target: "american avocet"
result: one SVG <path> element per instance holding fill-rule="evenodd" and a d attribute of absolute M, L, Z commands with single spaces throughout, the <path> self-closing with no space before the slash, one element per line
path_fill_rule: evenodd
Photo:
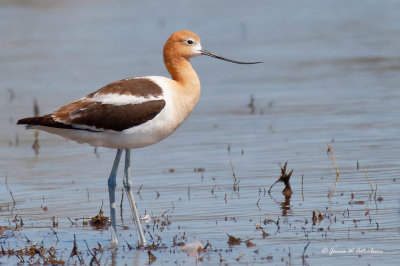
<path fill-rule="evenodd" d="M 82 143 L 87 143 L 93 146 L 118 149 L 108 181 L 110 207 L 112 244 L 116 245 L 118 241 L 116 233 L 115 202 L 116 175 L 122 151 L 125 148 L 125 164 L 123 184 L 133 213 L 133 219 L 136 225 L 139 246 L 146 246 L 146 240 L 141 226 L 132 191 L 132 183 L 130 177 L 130 149 L 144 147 L 161 141 L 173 132 L 186 118 L 190 114 L 198 100 L 200 93 L 200 81 L 190 62 L 190 58 L 200 55 L 205 55 L 238 64 L 255 64 L 261 62 L 240 62 L 223 57 L 202 49 L 199 38 L 195 33 L 186 30 L 173 33 L 165 44 L 163 50 L 164 62 L 173 79 L 159 76 L 151 76 L 125 79 L 111 83 L 80 99 L 64 106 L 50 114 L 39 117 L 32 117 L 20 119 L 17 124 L 25 124 L 28 128 L 39 129 L 51 133 Z"/>

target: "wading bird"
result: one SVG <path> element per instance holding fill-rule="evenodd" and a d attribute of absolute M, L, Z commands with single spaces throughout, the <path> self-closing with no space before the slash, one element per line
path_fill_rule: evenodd
<path fill-rule="evenodd" d="M 136 225 L 139 246 L 145 246 L 146 242 L 134 200 L 130 175 L 130 150 L 147 146 L 159 142 L 175 131 L 191 112 L 198 100 L 200 93 L 200 81 L 190 62 L 190 58 L 201 55 L 205 55 L 237 64 L 255 64 L 261 62 L 242 62 L 228 59 L 205 50 L 201 46 L 199 37 L 194 32 L 184 30 L 172 34 L 165 44 L 163 51 L 164 62 L 173 79 L 159 76 L 153 76 L 130 78 L 113 82 L 86 96 L 62 107 L 52 113 L 39 117 L 32 117 L 20 119 L 17 124 L 25 124 L 28 129 L 37 129 L 61 136 L 79 143 L 87 143 L 93 146 L 117 149 L 116 155 L 108 181 L 112 245 L 117 245 L 118 241 L 116 231 L 115 202 L 116 175 L 123 148 L 125 152 L 125 163 L 123 184 L 133 215 L 133 219 Z"/>

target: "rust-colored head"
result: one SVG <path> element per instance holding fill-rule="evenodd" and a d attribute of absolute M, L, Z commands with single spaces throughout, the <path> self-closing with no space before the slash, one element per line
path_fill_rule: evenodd
<path fill-rule="evenodd" d="M 199 37 L 193 32 L 186 30 L 182 30 L 184 31 L 179 31 L 172 34 L 165 44 L 163 52 L 164 56 L 164 60 L 171 58 L 182 58 L 188 59 L 194 56 L 201 55 L 201 46 Z"/>

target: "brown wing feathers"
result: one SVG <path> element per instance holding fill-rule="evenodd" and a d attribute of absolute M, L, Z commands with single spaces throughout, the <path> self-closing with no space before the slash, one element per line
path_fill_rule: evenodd
<path fill-rule="evenodd" d="M 145 78 L 130 78 L 132 79 L 127 79 L 116 81 L 111 83 L 88 95 L 87 97 L 90 98 L 97 94 L 112 94 L 116 93 L 122 95 L 132 95 L 140 97 L 157 96 L 162 95 L 162 89 L 155 83 L 149 79 Z"/>
<path fill-rule="evenodd" d="M 27 127 L 36 125 L 50 127 L 84 130 L 95 131 L 101 131 L 101 129 L 109 130 L 120 131 L 142 124 L 156 116 L 165 107 L 165 99 L 147 101 L 137 104 L 126 104 L 122 105 L 104 104 L 94 101 L 89 101 L 81 99 L 60 108 L 54 114 L 50 114 L 40 117 L 33 117 L 20 119 L 16 124 L 26 124 Z M 92 98 L 97 94 L 111 94 L 130 95 L 139 97 L 162 96 L 162 89 L 156 84 L 150 80 L 146 79 L 129 79 L 112 83 L 87 96 L 86 98 Z"/>
<path fill-rule="evenodd" d="M 44 126 L 59 128 L 74 129 L 78 129 L 76 128 L 75 128 L 71 125 L 66 124 L 58 122 L 57 122 L 53 119 L 51 114 L 49 114 L 44 116 L 38 117 L 31 117 L 25 118 L 18 120 L 17 124 L 23 124 L 27 125 L 27 129 L 28 128 L 31 126 L 39 125 Z"/>

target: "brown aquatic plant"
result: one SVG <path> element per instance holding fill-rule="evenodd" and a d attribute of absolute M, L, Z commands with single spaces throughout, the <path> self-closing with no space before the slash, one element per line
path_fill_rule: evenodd
<path fill-rule="evenodd" d="M 73 256 L 77 256 L 78 259 L 81 264 L 84 264 L 84 262 L 83 258 L 81 258 L 78 248 L 76 240 L 76 236 L 74 233 L 74 239 L 73 248 L 71 252 L 70 256 L 67 262 L 68 265 L 68 263 L 70 258 L 75 257 Z"/>
<path fill-rule="evenodd" d="M 239 238 L 235 237 L 232 235 L 227 234 L 228 236 L 228 244 L 229 246 L 236 245 L 240 245 L 242 240 Z"/>
<path fill-rule="evenodd" d="M 155 260 L 156 262 L 156 257 L 149 249 L 148 254 L 148 261 L 149 265 L 153 263 Z"/>
<path fill-rule="evenodd" d="M 181 241 L 179 242 L 177 242 L 178 236 L 177 234 L 176 236 L 174 236 L 173 240 L 173 244 L 174 248 L 176 246 L 185 246 L 185 243 Z"/>
<path fill-rule="evenodd" d="M 277 181 L 275 181 L 275 183 L 271 185 L 268 191 L 269 195 L 272 188 L 275 184 L 279 182 L 283 182 L 285 185 L 285 187 L 282 192 L 285 196 L 289 196 L 289 198 L 292 194 L 292 192 L 290 184 L 290 178 L 293 172 L 293 168 L 289 173 L 286 173 L 287 166 L 288 162 L 285 162 L 284 166 L 282 167 L 281 168 L 281 175 Z"/>
<path fill-rule="evenodd" d="M 108 226 L 109 224 L 109 219 L 108 217 L 103 215 L 102 206 L 101 207 L 97 215 L 94 217 L 89 218 L 89 224 L 92 226 L 96 227 L 96 229 L 101 229 Z"/>
<path fill-rule="evenodd" d="M 320 223 L 324 218 L 323 216 L 319 211 L 318 215 L 314 210 L 312 216 L 313 225 L 317 225 L 315 224 L 319 221 Z"/>
<path fill-rule="evenodd" d="M 351 200 L 347 203 L 350 205 L 356 204 L 357 205 L 361 205 L 366 203 L 363 201 L 353 201 L 355 197 L 354 193 L 351 193 Z"/>
<path fill-rule="evenodd" d="M 313 225 L 316 225 L 317 220 L 317 216 L 315 211 L 313 211 L 312 217 Z"/>
<path fill-rule="evenodd" d="M 285 201 L 281 203 L 282 212 L 282 216 L 287 216 L 287 212 L 291 210 L 290 202 L 291 200 L 292 191 L 290 190 L 286 190 L 285 191 L 286 187 L 282 192 L 285 197 Z"/>
<path fill-rule="evenodd" d="M 264 239 L 270 235 L 270 234 L 266 232 L 263 230 L 262 231 L 262 235 L 263 239 Z"/>
<path fill-rule="evenodd" d="M 246 240 L 245 242 L 247 247 L 253 247 L 257 245 L 253 243 L 249 240 Z"/>
<path fill-rule="evenodd" d="M 9 248 L 6 251 L 1 245 L 1 251 L 0 256 L 4 256 L 7 255 L 8 257 L 15 256 L 19 260 L 18 264 L 39 265 L 64 265 L 65 261 L 56 258 L 56 250 L 53 246 L 47 249 L 42 242 L 41 244 L 36 243 L 32 243 L 29 239 L 25 237 L 27 240 L 27 246 L 21 247 L 17 250 Z"/>
<path fill-rule="evenodd" d="M 76 236 L 74 233 L 74 239 L 73 248 L 71 252 L 70 257 L 77 255 L 77 256 L 79 255 L 78 248 L 76 240 Z"/>
<path fill-rule="evenodd" d="M 257 224 L 255 225 L 256 229 L 256 230 L 260 230 L 262 233 L 262 237 L 265 238 L 269 236 L 271 234 L 268 234 L 268 233 L 264 231 L 264 228 Z M 264 224 L 266 225 L 268 223 L 267 220 L 264 220 Z M 246 243 L 247 245 L 247 242 Z"/>
<path fill-rule="evenodd" d="M 50 219 L 52 222 L 52 226 L 53 228 L 58 227 L 58 220 L 57 222 L 55 216 L 51 217 Z"/>

